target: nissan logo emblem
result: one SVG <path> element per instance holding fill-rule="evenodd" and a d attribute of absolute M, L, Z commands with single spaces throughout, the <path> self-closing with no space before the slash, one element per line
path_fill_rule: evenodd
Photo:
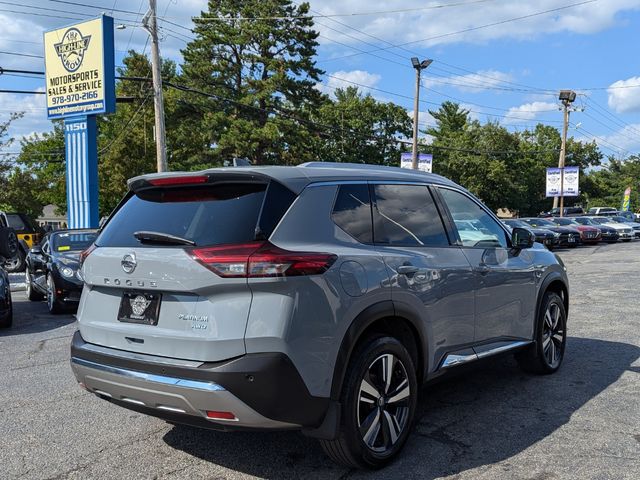
<path fill-rule="evenodd" d="M 137 265 L 137 263 L 134 252 L 133 253 L 127 254 L 122 258 L 121 263 L 121 265 L 124 271 L 124 272 L 129 274 L 133 272 Z"/>

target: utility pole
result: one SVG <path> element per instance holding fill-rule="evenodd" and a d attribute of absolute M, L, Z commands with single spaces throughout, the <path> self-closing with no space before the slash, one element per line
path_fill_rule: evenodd
<path fill-rule="evenodd" d="M 416 69 L 416 81 L 414 103 L 413 135 L 412 150 L 412 169 L 417 170 L 418 168 L 418 155 L 417 148 L 418 132 L 419 110 L 419 101 L 420 83 L 421 71 L 429 66 L 433 60 L 429 59 L 425 59 L 421 63 L 417 57 L 411 57 L 412 66 Z"/>
<path fill-rule="evenodd" d="M 559 95 L 559 99 L 563 105 L 563 128 L 561 148 L 559 161 L 560 175 L 560 186 L 559 209 L 559 213 L 560 217 L 563 217 L 564 203 L 564 172 L 566 153 L 566 143 L 569 120 L 569 107 L 572 102 L 575 101 L 576 93 L 570 90 L 562 90 Z M 554 197 L 554 201 L 553 206 L 554 208 L 558 207 L 558 197 Z"/>
<path fill-rule="evenodd" d="M 156 0 L 149 0 L 149 9 L 143 20 L 143 26 L 147 30 L 151 37 L 151 61 L 153 82 L 154 98 L 155 122 L 155 133 L 157 160 L 157 172 L 167 172 L 166 142 L 164 108 L 161 71 L 161 63 L 157 30 L 156 4 Z"/>

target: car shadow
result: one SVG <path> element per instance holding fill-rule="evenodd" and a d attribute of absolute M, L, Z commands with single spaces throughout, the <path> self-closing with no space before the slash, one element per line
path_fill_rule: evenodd
<path fill-rule="evenodd" d="M 57 315 L 53 315 L 48 312 L 46 302 L 42 301 L 31 302 L 24 298 L 16 298 L 16 294 L 12 293 L 13 299 L 13 325 L 9 328 L 0 330 L 0 338 L 37 333 L 53 330 L 73 323 L 77 320 L 72 312 Z"/>
<path fill-rule="evenodd" d="M 411 472 L 419 472 L 419 478 L 433 478 L 460 473 L 473 468 L 493 464 L 516 455 L 543 439 L 568 422 L 574 413 L 617 380 L 626 371 L 640 372 L 640 368 L 632 365 L 640 356 L 640 347 L 628 344 L 592 339 L 572 337 L 568 339 L 565 363 L 555 375 L 538 376 L 522 373 L 511 355 L 489 359 L 464 372 L 427 387 L 422 393 L 417 412 L 414 430 L 398 460 L 379 472 L 364 472 L 350 471 L 332 464 L 315 441 L 295 432 L 223 433 L 176 426 L 165 434 L 164 441 L 170 446 L 206 461 L 240 472 L 265 478 L 319 477 L 338 478 L 348 473 L 349 478 L 361 476 L 395 478 L 406 477 Z"/>

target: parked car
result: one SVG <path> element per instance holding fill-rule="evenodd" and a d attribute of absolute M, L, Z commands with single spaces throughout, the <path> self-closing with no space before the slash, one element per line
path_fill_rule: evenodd
<path fill-rule="evenodd" d="M 57 314 L 76 308 L 80 299 L 83 283 L 77 273 L 80 253 L 89 247 L 96 238 L 97 230 L 85 229 L 87 230 L 60 230 L 46 234 L 40 245 L 35 246 L 30 250 L 26 260 L 27 266 L 25 277 L 27 298 L 32 301 L 39 301 L 46 298 L 50 313 Z"/>
<path fill-rule="evenodd" d="M 211 169 L 200 172 L 144 175 L 128 181 L 129 192 L 102 228 L 92 247 L 83 253 L 81 270 L 85 285 L 77 316 L 79 329 L 71 344 L 71 366 L 82 387 L 117 405 L 179 423 L 215 429 L 297 429 L 320 440 L 329 457 L 351 467 L 378 468 L 395 458 L 409 436 L 421 385 L 464 364 L 503 352 L 513 352 L 525 371 L 550 374 L 559 368 L 564 354 L 569 295 L 567 274 L 560 259 L 536 242 L 530 231 L 515 227 L 510 234 L 493 213 L 465 189 L 440 176 L 397 168 L 361 165 L 314 163 L 295 167 L 252 167 Z M 469 221 L 483 236 L 463 237 L 455 222 Z"/>
<path fill-rule="evenodd" d="M 613 228 L 618 232 L 620 241 L 627 242 L 632 241 L 635 237 L 634 229 L 624 223 L 617 222 L 608 217 L 600 216 L 594 216 L 589 218 L 599 225 L 603 225 L 608 227 Z"/>
<path fill-rule="evenodd" d="M 579 231 L 574 228 L 560 226 L 552 222 L 551 219 L 535 218 L 522 218 L 521 220 L 535 228 L 543 228 L 559 234 L 559 246 L 563 246 L 573 248 L 581 244 L 581 236 Z"/>
<path fill-rule="evenodd" d="M 563 216 L 571 216 L 584 215 L 584 211 L 582 207 L 563 207 Z M 555 207 L 550 210 L 548 216 L 556 217 L 560 215 L 560 207 Z M 547 215 L 544 216 L 547 217 Z"/>
<path fill-rule="evenodd" d="M 19 248 L 14 256 L 6 260 L 4 264 L 5 269 L 10 273 L 17 272 L 21 272 L 25 270 L 25 261 L 27 253 L 32 246 L 38 244 L 44 233 L 42 229 L 34 223 L 30 217 L 23 213 L 11 212 L 9 213 L 0 213 L 0 217 L 2 217 L 7 226 L 13 228 L 17 236 Z"/>
<path fill-rule="evenodd" d="M 10 286 L 10 282 L 8 274 L 2 266 L 0 266 L 0 328 L 7 328 L 11 327 L 13 320 L 13 307 Z"/>
<path fill-rule="evenodd" d="M 532 227 L 532 226 L 521 220 L 517 219 L 506 219 L 502 222 L 510 228 L 515 228 L 515 227 L 528 229 L 535 235 L 535 241 L 541 243 L 550 249 L 551 249 L 559 245 L 560 239 L 560 234 L 546 229 Z"/>
<path fill-rule="evenodd" d="M 587 215 L 594 216 L 603 216 L 614 215 L 616 214 L 618 210 L 616 208 L 612 207 L 593 207 L 588 209 Z"/>
<path fill-rule="evenodd" d="M 609 227 L 603 224 L 600 224 L 588 217 L 576 217 L 572 219 L 578 223 L 582 225 L 587 225 L 596 227 L 600 230 L 601 234 L 602 241 L 609 243 L 616 243 L 620 237 L 619 233 L 615 228 Z"/>
<path fill-rule="evenodd" d="M 10 286 L 10 280 L 7 272 L 2 266 L 7 258 L 13 257 L 16 253 L 18 248 L 18 241 L 14 230 L 0 220 L 0 328 L 6 328 L 11 327 L 13 320 L 13 307 Z"/>
<path fill-rule="evenodd" d="M 629 221 L 634 222 L 638 222 L 639 218 L 638 214 L 634 214 L 633 212 L 629 211 L 618 211 L 616 215 L 619 216 L 626 218 Z"/>
<path fill-rule="evenodd" d="M 630 220 L 623 216 L 616 215 L 607 217 L 614 221 L 622 224 L 631 227 L 634 231 L 635 238 L 640 238 L 640 223 Z"/>
<path fill-rule="evenodd" d="M 571 218 L 557 217 L 550 220 L 557 225 L 577 229 L 580 233 L 580 238 L 582 243 L 587 244 L 596 244 L 602 242 L 602 237 L 601 230 L 597 227 L 583 224 L 575 221 L 575 218 Z"/>

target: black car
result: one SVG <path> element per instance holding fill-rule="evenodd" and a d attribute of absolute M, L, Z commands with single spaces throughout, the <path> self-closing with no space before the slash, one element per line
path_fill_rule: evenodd
<path fill-rule="evenodd" d="M 15 256 L 18 250 L 18 240 L 14 230 L 10 227 L 6 226 L 3 221 L 0 221 L 0 328 L 7 328 L 12 325 L 13 317 L 13 311 L 9 277 L 7 272 L 3 267 L 6 260 Z"/>
<path fill-rule="evenodd" d="M 80 253 L 89 247 L 97 236 L 97 230 L 90 230 L 61 230 L 53 232 L 47 234 L 39 245 L 33 247 L 27 255 L 26 282 L 27 295 L 30 301 L 37 301 L 46 298 L 48 306 L 50 312 L 56 314 L 72 308 L 76 308 L 83 288 L 83 283 L 77 274 Z"/>
<path fill-rule="evenodd" d="M 575 247 L 581 244 L 580 232 L 574 228 L 558 226 L 558 225 L 548 220 L 540 218 L 522 218 L 521 220 L 535 228 L 544 228 L 560 234 L 559 241 L 559 246 Z"/>
<path fill-rule="evenodd" d="M 573 220 L 583 225 L 593 226 L 598 228 L 601 232 L 603 242 L 612 243 L 616 243 L 620 236 L 617 231 L 613 228 L 605 225 L 596 223 L 591 219 L 587 217 L 574 217 Z"/>
<path fill-rule="evenodd" d="M 551 249 L 559 244 L 560 238 L 560 234 L 544 228 L 536 228 L 519 219 L 505 219 L 502 223 L 512 228 L 518 227 L 527 229 L 533 233 L 535 237 L 535 241 L 544 244 L 547 248 Z"/>
<path fill-rule="evenodd" d="M 13 312 L 11 295 L 9 277 L 7 272 L 0 265 L 0 328 L 9 328 L 12 324 L 13 316 Z"/>

